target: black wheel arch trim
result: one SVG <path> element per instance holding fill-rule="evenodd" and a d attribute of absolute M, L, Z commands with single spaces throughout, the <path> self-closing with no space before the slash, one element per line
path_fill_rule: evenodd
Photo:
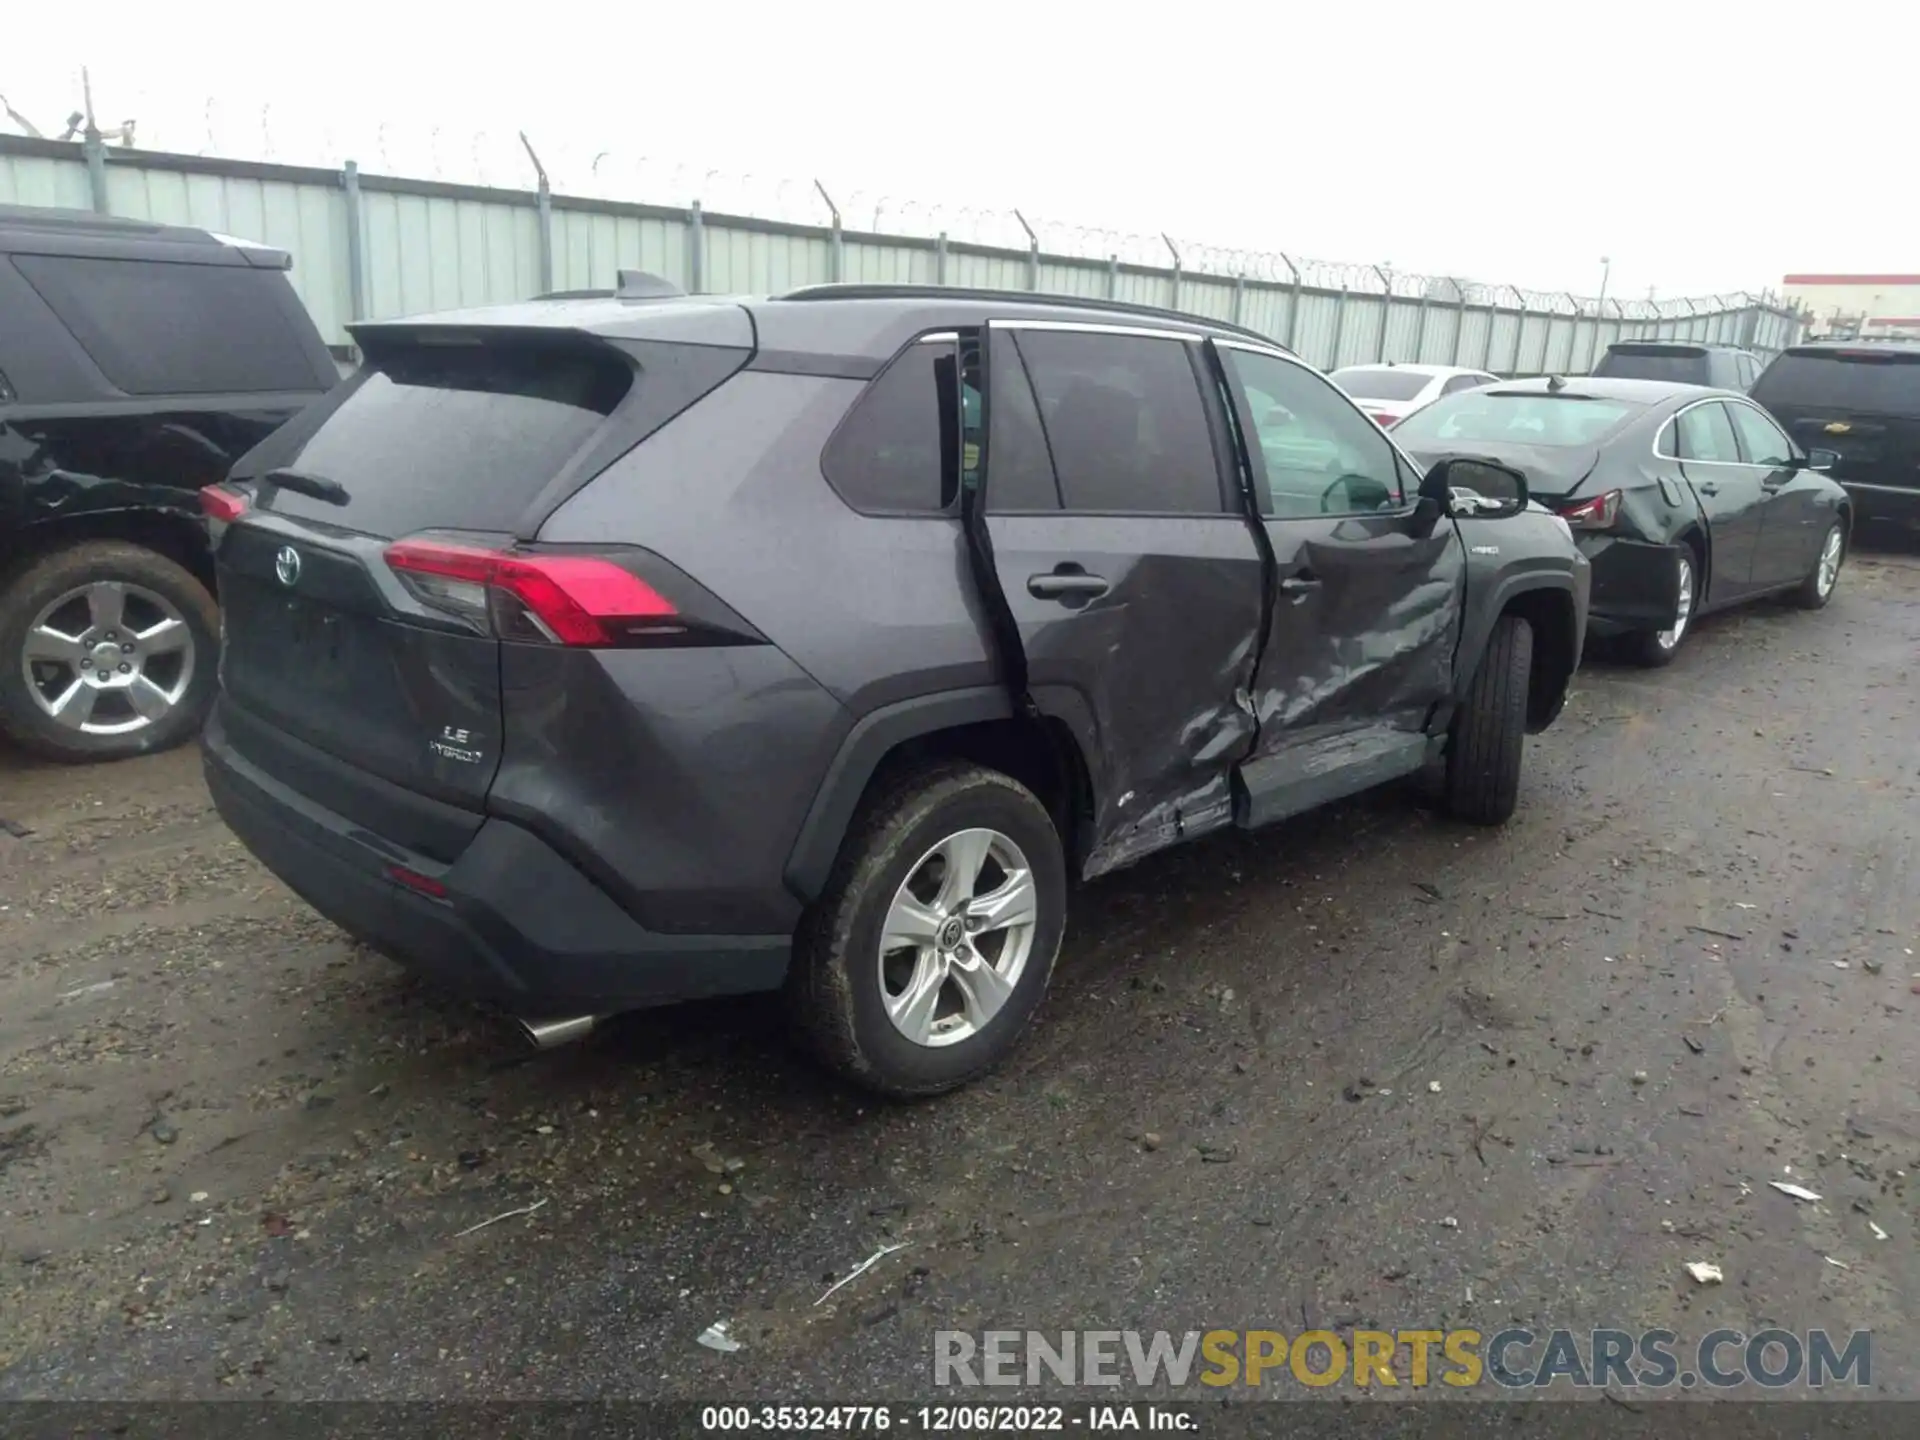
<path fill-rule="evenodd" d="M 1487 650 L 1497 621 L 1515 599 L 1523 595 L 1538 592 L 1549 592 L 1565 596 L 1574 612 L 1574 625 L 1578 625 L 1578 610 L 1572 573 L 1559 570 L 1526 570 L 1503 576 L 1482 588 L 1477 596 L 1470 593 L 1455 669 L 1453 699 L 1456 705 L 1464 700 Z"/>
<path fill-rule="evenodd" d="M 997 684 L 932 693 L 884 705 L 865 714 L 850 727 L 825 771 L 791 849 L 783 877 L 788 889 L 804 903 L 811 903 L 824 892 L 842 844 L 869 783 L 888 754 L 906 742 L 969 725 L 1013 719 L 1019 714 L 1006 686 Z M 1097 755 L 1090 708 L 1076 690 L 1057 686 L 1038 686 L 1033 698 L 1041 715 L 1065 724 L 1091 768 Z"/>

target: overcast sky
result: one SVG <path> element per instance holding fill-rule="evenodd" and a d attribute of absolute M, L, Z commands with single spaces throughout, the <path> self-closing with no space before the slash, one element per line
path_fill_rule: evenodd
<path fill-rule="evenodd" d="M 1678 0 L 1565 5 L 1478 0 L 1131 4 L 984 0 L 953 6 L 755 3 L 420 7 L 341 0 L 319 7 L 162 0 L 162 4 L 14 5 L 0 57 L 0 94 L 51 134 L 80 100 L 79 67 L 89 66 L 102 126 L 134 118 L 142 146 L 320 163 L 526 185 L 514 131 L 527 130 L 561 191 L 821 219 L 807 181 L 820 177 L 852 225 L 890 224 L 1004 241 L 1010 222 L 979 212 L 1020 207 L 1048 242 L 1070 227 L 1094 227 L 1592 295 L 1611 256 L 1610 295 L 1644 298 L 1770 287 L 1792 271 L 1920 270 L 1920 208 L 1907 73 L 1920 47 L 1920 7 L 1850 0 L 1761 8 Z"/>

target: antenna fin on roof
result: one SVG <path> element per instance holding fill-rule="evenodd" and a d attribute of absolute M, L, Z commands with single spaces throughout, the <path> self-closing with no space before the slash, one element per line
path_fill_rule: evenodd
<path fill-rule="evenodd" d="M 622 269 L 617 272 L 616 296 L 621 299 L 642 299 L 680 297 L 686 293 L 677 286 L 657 275 L 636 269 Z"/>

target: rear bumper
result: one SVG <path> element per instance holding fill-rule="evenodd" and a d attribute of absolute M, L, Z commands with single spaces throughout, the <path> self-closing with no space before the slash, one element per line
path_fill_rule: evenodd
<path fill-rule="evenodd" d="M 1881 521 L 1907 525 L 1920 525 L 1920 489 L 1915 489 L 1842 480 L 1840 482 L 1854 503 L 1856 520 Z"/>
<path fill-rule="evenodd" d="M 613 1012 L 690 999 L 750 993 L 778 988 L 786 977 L 791 937 L 660 934 L 643 928 L 590 880 L 529 831 L 508 821 L 490 817 L 452 864 L 440 864 L 373 835 L 274 779 L 233 749 L 215 713 L 203 739 L 204 772 L 217 809 L 228 826 L 256 857 L 315 909 L 346 931 L 450 990 L 531 1017 Z M 390 878 L 396 866 L 444 887 L 444 899 L 423 894 Z"/>
<path fill-rule="evenodd" d="M 1607 534 L 1576 534 L 1577 547 L 1590 563 L 1592 575 L 1587 633 L 1604 638 L 1634 631 L 1663 629 L 1673 624 L 1678 605 L 1678 558 L 1681 546 L 1655 544 Z"/>

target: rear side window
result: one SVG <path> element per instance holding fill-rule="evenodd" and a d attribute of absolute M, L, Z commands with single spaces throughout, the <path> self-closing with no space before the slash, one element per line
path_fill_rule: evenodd
<path fill-rule="evenodd" d="M 1775 406 L 1879 414 L 1920 419 L 1920 349 L 1908 351 L 1789 350 L 1775 359 L 1752 389 L 1753 397 L 1770 408 Z"/>
<path fill-rule="evenodd" d="M 1025 366 L 1010 331 L 993 330 L 990 339 L 988 385 L 991 396 L 987 466 L 987 509 L 996 512 L 1058 511 L 1062 504 L 1037 406 Z"/>
<path fill-rule="evenodd" d="M 1597 376 L 1654 380 L 1678 383 L 1704 384 L 1708 377 L 1708 353 L 1700 347 L 1644 346 L 1612 346 L 1592 372 Z"/>
<path fill-rule="evenodd" d="M 1357 367 L 1333 371 L 1328 377 L 1352 398 L 1391 401 L 1414 400 L 1431 382 L 1430 376 L 1387 367 Z"/>
<path fill-rule="evenodd" d="M 1674 424 L 1675 455 L 1684 460 L 1719 463 L 1738 463 L 1741 458 L 1726 407 L 1718 402 L 1696 405 L 1678 416 Z"/>
<path fill-rule="evenodd" d="M 537 494 L 597 431 L 635 383 L 631 364 L 611 353 L 544 346 L 417 345 L 372 359 L 299 451 L 282 463 L 286 467 L 336 481 L 348 491 L 349 502 L 339 506 L 275 486 L 265 504 L 274 510 L 390 538 L 432 528 L 505 531 L 513 529 Z"/>
<path fill-rule="evenodd" d="M 302 338 L 285 315 L 286 281 L 279 272 L 248 267 L 20 254 L 12 261 L 113 386 L 133 396 L 314 391 L 324 388 L 310 363 Z"/>
<path fill-rule="evenodd" d="M 850 506 L 868 513 L 936 513 L 949 507 L 957 496 L 955 408 L 960 399 L 955 342 L 950 340 L 918 342 L 900 355 L 863 391 L 827 445 L 821 463 L 829 482 Z"/>
<path fill-rule="evenodd" d="M 1201 391 L 1184 341 L 1090 332 L 1030 330 L 1017 333 L 1017 345 L 1032 380 L 1065 509 L 1093 513 L 1220 513 L 1225 505 Z"/>

